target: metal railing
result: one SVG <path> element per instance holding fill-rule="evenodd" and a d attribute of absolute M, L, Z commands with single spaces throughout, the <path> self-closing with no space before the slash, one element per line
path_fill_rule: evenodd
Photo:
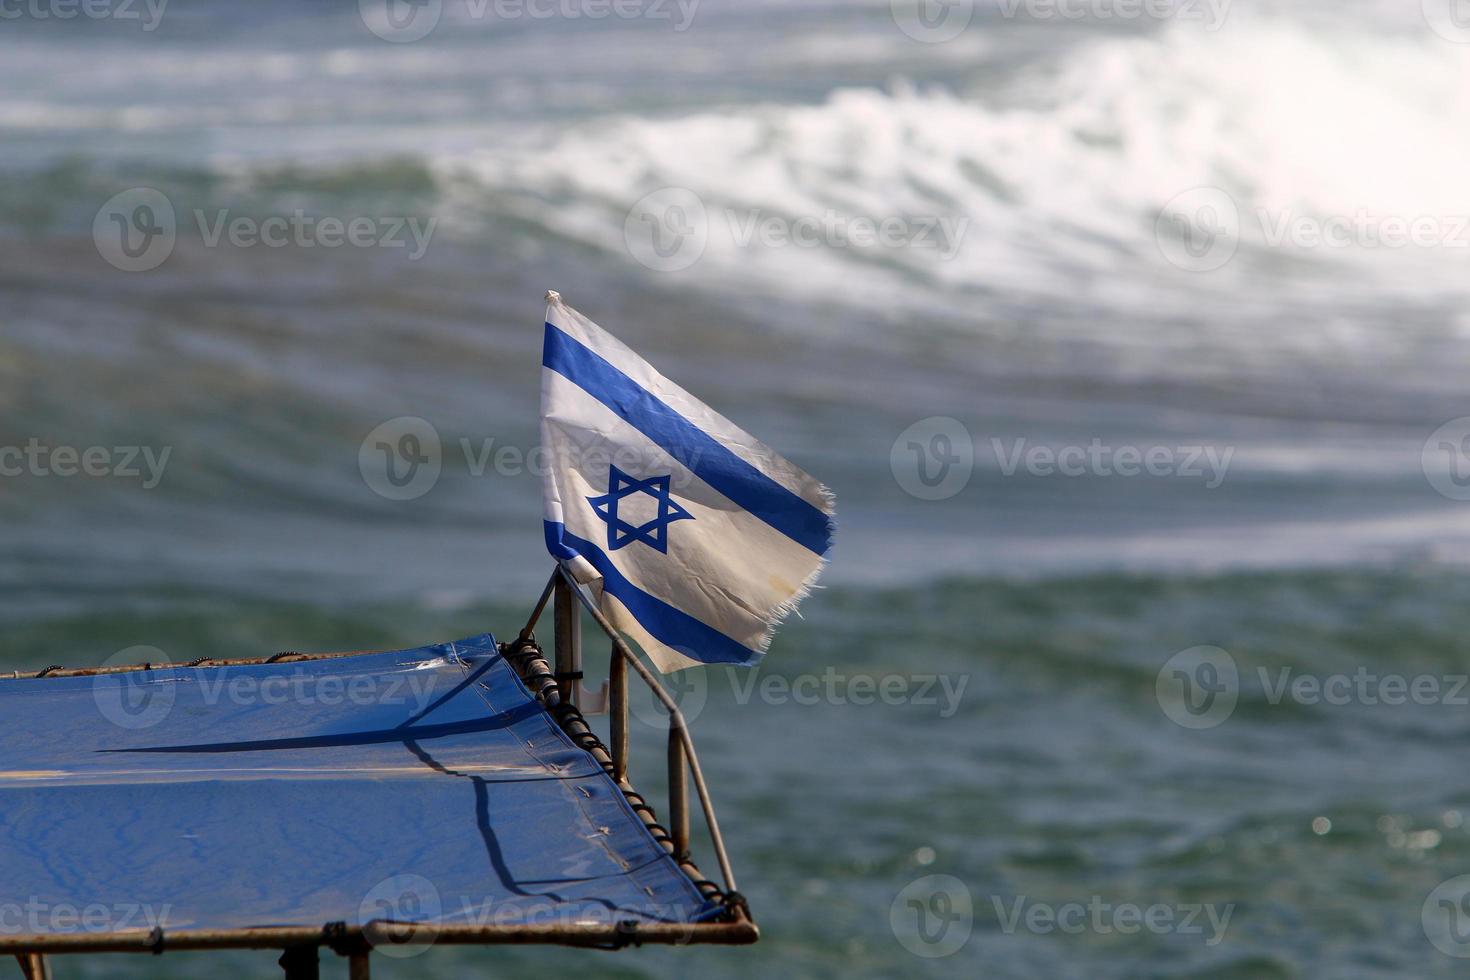
<path fill-rule="evenodd" d="M 706 879 L 689 858 L 690 827 L 689 782 L 692 777 L 725 884 L 726 917 L 695 922 L 533 923 L 440 924 L 428 926 L 428 942 L 447 944 L 513 944 L 548 943 L 595 948 L 621 948 L 626 945 L 707 943 L 741 945 L 755 942 L 760 933 L 739 893 L 686 720 L 672 696 L 625 642 L 587 594 L 562 566 L 556 567 L 521 635 L 546 684 L 576 710 L 570 713 L 584 739 L 573 739 L 590 751 L 611 774 L 650 831 L 675 858 L 707 898 L 719 897 L 719 887 Z M 288 978 L 318 976 L 318 952 L 323 947 L 348 959 L 352 980 L 368 977 L 370 950 L 424 940 L 424 923 L 373 920 L 359 926 L 337 921 L 320 926 L 292 926 L 231 929 L 183 929 L 76 934 L 38 933 L 0 935 L 0 951 L 14 956 L 27 980 L 50 980 L 50 953 L 125 952 L 158 955 L 168 950 L 284 949 L 280 962 Z M 631 665 L 669 714 L 669 802 L 667 835 L 629 780 L 629 669 Z M 613 644 L 607 689 L 611 744 L 605 749 L 580 716 L 582 667 L 579 605 L 587 610 Z M 8 672 L 10 678 L 57 678 L 188 667 L 221 668 L 358 656 L 372 651 L 314 654 L 290 652 L 254 659 L 200 658 L 190 663 L 141 664 Z M 555 668 L 544 662 L 530 632 L 554 598 Z"/>
<path fill-rule="evenodd" d="M 558 563 L 519 638 L 527 642 L 548 603 L 552 601 L 555 632 L 555 677 L 574 707 L 582 700 L 581 622 L 577 604 L 584 608 L 613 643 L 607 688 L 613 777 L 620 786 L 628 786 L 629 737 L 629 694 L 627 672 L 630 666 L 650 689 L 669 715 L 667 754 L 669 803 L 668 826 L 677 860 L 688 860 L 690 840 L 689 782 L 693 780 L 727 893 L 738 893 L 735 878 L 687 722 L 673 697 L 630 647 L 564 566 Z"/>

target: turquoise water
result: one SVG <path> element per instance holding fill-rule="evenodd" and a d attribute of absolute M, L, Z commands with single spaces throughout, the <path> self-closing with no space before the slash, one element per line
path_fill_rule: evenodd
<path fill-rule="evenodd" d="M 1400 5 L 1235 3 L 1218 31 L 1173 21 L 1058 23 L 981 8 L 956 41 L 928 46 L 903 34 L 886 5 L 707 3 L 683 32 L 653 21 L 478 21 L 457 4 L 423 41 L 396 45 L 372 36 L 353 5 L 179 4 L 151 32 L 108 21 L 7 20 L 0 44 L 8 81 L 0 128 L 0 451 L 36 446 L 48 462 L 0 478 L 0 664 L 85 666 L 141 644 L 177 659 L 404 646 L 518 627 L 547 576 L 534 452 L 542 291 L 553 287 L 684 385 L 823 479 L 838 494 L 839 543 L 826 577 L 758 670 L 679 676 L 736 868 L 764 934 L 754 949 L 446 950 L 374 966 L 385 977 L 531 976 L 558 969 L 645 976 L 1380 977 L 1457 975 L 1462 961 L 1440 948 L 1465 906 L 1451 882 L 1467 869 L 1469 794 L 1456 778 L 1466 712 L 1465 432 L 1434 433 L 1464 415 L 1465 287 L 1455 248 L 1285 247 L 1265 234 L 1280 217 L 1470 215 L 1463 83 L 1470 47 L 1448 44 Z M 951 250 L 745 243 L 715 234 L 688 269 L 651 269 L 625 236 L 638 199 L 670 186 L 696 194 L 712 221 L 836 216 L 967 221 Z M 294 216 L 435 222 L 425 250 L 210 242 L 220 212 L 254 222 Z M 1234 260 L 1210 273 L 1171 265 L 1157 219 L 1174 197 L 1200 185 L 1225 189 L 1247 219 Z M 138 187 L 164 194 L 177 216 L 177 244 L 157 268 L 123 272 L 92 232 L 111 197 Z M 421 496 L 389 500 L 361 455 L 369 432 L 408 415 L 434 427 L 442 473 Z M 269 953 L 60 960 L 66 976 L 269 976 Z M 638 723 L 635 777 L 656 801 L 662 793 L 660 733 Z M 107 475 L 61 472 L 56 447 L 103 451 Z M 945 489 L 941 458 L 957 447 L 974 455 Z M 1127 470 L 1153 449 L 1165 454 L 1153 473 Z"/>

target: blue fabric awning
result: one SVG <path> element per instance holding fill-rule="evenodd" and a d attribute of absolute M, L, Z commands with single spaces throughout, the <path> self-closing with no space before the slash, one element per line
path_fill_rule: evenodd
<path fill-rule="evenodd" d="M 603 768 L 569 740 L 501 655 L 491 636 L 397 652 L 276 663 L 0 680 L 0 722 L 4 732 L 0 779 L 0 936 L 102 929 L 115 932 L 312 926 L 341 921 L 357 927 L 373 919 L 469 925 L 703 921 L 719 912 L 653 838 Z"/>

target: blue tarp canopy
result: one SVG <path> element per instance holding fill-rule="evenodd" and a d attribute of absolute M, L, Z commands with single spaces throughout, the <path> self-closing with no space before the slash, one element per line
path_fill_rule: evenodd
<path fill-rule="evenodd" d="M 232 666 L 171 667 L 121 673 L 0 680 L 0 719 L 5 757 L 0 775 L 0 939 L 22 933 L 228 930 L 393 920 L 446 925 L 700 922 L 719 911 L 654 839 L 617 786 L 589 754 L 572 743 L 499 652 L 491 636 L 398 652 Z"/>

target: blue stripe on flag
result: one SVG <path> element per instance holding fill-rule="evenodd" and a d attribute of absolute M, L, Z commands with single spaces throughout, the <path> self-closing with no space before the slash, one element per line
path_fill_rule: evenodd
<path fill-rule="evenodd" d="M 765 475 L 641 386 L 595 352 L 548 321 L 543 352 L 543 364 L 573 382 L 656 443 L 705 482 L 751 514 L 820 556 L 829 549 L 832 533 L 831 518 L 821 510 Z"/>
<path fill-rule="evenodd" d="M 598 546 L 569 532 L 562 523 L 544 521 L 545 538 L 553 554 L 562 554 L 568 549 L 586 558 L 602 577 L 604 590 L 618 599 L 652 636 L 690 658 L 701 662 L 752 665 L 762 658 L 761 652 L 749 648 L 707 624 L 643 590 L 626 578 Z"/>

